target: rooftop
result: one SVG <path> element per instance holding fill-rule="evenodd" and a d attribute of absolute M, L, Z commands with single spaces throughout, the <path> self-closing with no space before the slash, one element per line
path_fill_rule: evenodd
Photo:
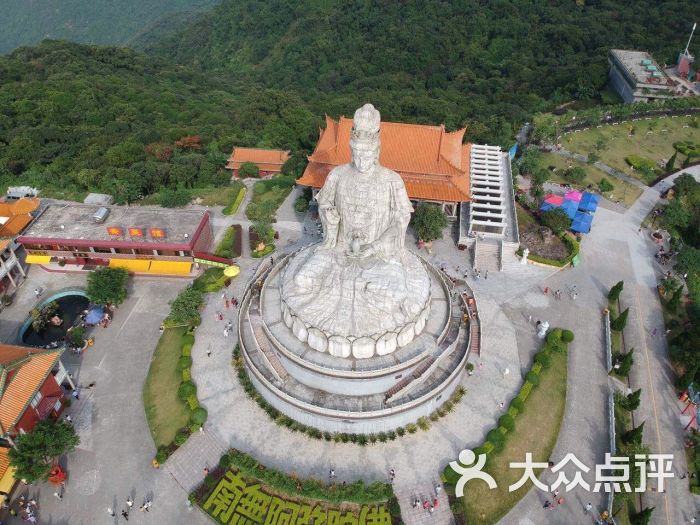
<path fill-rule="evenodd" d="M 40 203 L 39 199 L 35 198 L 24 198 L 10 202 L 0 202 L 0 237 L 13 237 L 18 235 L 32 220 L 30 213 L 37 209 Z"/>
<path fill-rule="evenodd" d="M 401 174 L 410 198 L 425 200 L 460 202 L 469 201 L 469 158 L 470 144 L 462 144 L 466 129 L 447 132 L 444 126 L 435 126 L 388 122 L 381 122 L 380 129 L 381 148 L 380 153 L 380 164 Z M 353 120 L 342 116 L 337 122 L 326 116 L 326 128 L 320 132 L 320 138 L 315 150 L 309 157 L 309 164 L 299 184 L 318 188 L 322 186 L 329 171 L 334 167 L 351 162 L 351 152 L 349 144 Z"/>
<path fill-rule="evenodd" d="M 288 160 L 290 151 L 253 148 L 235 147 L 227 162 L 227 169 L 237 169 L 242 163 L 249 162 L 255 164 L 262 169 L 266 167 L 274 167 L 278 169 Z"/>
<path fill-rule="evenodd" d="M 102 207 L 95 205 L 71 204 L 51 204 L 44 211 L 19 238 L 20 242 L 36 241 L 45 239 L 56 240 L 111 241 L 133 244 L 174 244 L 191 245 L 206 215 L 206 211 L 165 209 L 157 207 L 123 206 L 106 206 L 111 211 L 103 223 L 94 222 L 93 215 Z M 152 229 L 161 229 L 164 237 L 154 237 Z M 141 230 L 137 231 L 129 231 L 133 229 Z"/>
<path fill-rule="evenodd" d="M 32 348 L 0 344 L 0 434 L 4 434 L 15 425 L 38 390 L 51 372 L 61 354 L 61 349 L 48 351 Z"/>
<path fill-rule="evenodd" d="M 668 76 L 649 53 L 642 51 L 612 49 L 610 52 L 623 66 L 631 77 L 638 83 L 643 84 L 650 84 L 667 85 L 670 80 Z"/>

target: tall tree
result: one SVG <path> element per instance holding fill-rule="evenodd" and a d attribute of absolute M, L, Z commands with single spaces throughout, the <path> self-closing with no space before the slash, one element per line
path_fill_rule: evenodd
<path fill-rule="evenodd" d="M 610 326 L 612 330 L 621 331 L 625 328 L 629 312 L 629 308 L 627 308 L 616 318 L 612 321 Z"/>
<path fill-rule="evenodd" d="M 16 470 L 14 475 L 18 479 L 24 479 L 31 483 L 38 481 L 45 481 L 48 477 L 52 466 L 56 459 L 62 455 L 71 452 L 79 443 L 79 439 L 72 425 L 62 421 L 55 422 L 49 421 L 40 421 L 30 432 L 18 435 L 15 441 L 15 447 L 9 450 L 10 463 Z"/>
<path fill-rule="evenodd" d="M 621 438 L 623 443 L 628 444 L 634 443 L 637 444 L 641 444 L 643 438 L 643 434 L 644 426 L 645 422 L 643 422 L 637 427 L 635 427 L 624 433 Z"/>
<path fill-rule="evenodd" d="M 608 297 L 609 300 L 614 302 L 618 300 L 621 293 L 624 287 L 624 281 L 619 281 L 611 288 L 609 292 Z"/>
<path fill-rule="evenodd" d="M 98 304 L 104 305 L 108 304 L 119 305 L 126 299 L 127 295 L 128 271 L 123 268 L 102 267 L 94 270 L 88 275 L 86 292 L 91 302 Z"/>
<path fill-rule="evenodd" d="M 427 242 L 437 239 L 442 238 L 442 232 L 448 223 L 447 218 L 440 208 L 436 205 L 425 203 L 420 203 L 417 207 L 412 222 L 417 236 L 420 239 Z"/>

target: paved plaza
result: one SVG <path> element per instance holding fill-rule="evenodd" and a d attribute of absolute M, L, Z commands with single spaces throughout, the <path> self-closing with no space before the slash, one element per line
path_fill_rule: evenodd
<path fill-rule="evenodd" d="M 684 472 L 683 433 L 663 337 L 652 337 L 654 328 L 662 328 L 661 308 L 655 288 L 660 272 L 653 258 L 654 246 L 638 230 L 639 223 L 658 200 L 659 188 L 648 188 L 629 211 L 598 209 L 592 232 L 583 239 L 581 266 L 560 271 L 529 265 L 521 267 L 515 258 L 505 257 L 505 271 L 469 283 L 477 298 L 483 329 L 482 355 L 469 358 L 477 366 L 473 376 L 464 376 L 465 395 L 454 411 L 425 431 L 366 447 L 311 439 L 278 426 L 243 392 L 230 361 L 237 334 L 223 335 L 223 323 L 214 319 L 218 310 L 235 322 L 235 311 L 225 309 L 219 294 L 208 294 L 193 352 L 193 375 L 201 402 L 210 412 L 203 434 L 194 435 L 160 470 L 150 466 L 155 450 L 143 411 L 142 388 L 159 335 L 158 326 L 169 310 L 168 303 L 188 281 L 184 279 L 135 278 L 130 281 L 129 298 L 117 311 L 110 327 L 95 330 L 96 343 L 79 359 L 67 355 L 66 363 L 80 386 L 95 382 L 95 388 L 81 390 L 81 398 L 69 409 L 81 438 L 79 449 L 66 458 L 69 476 L 63 500 L 59 502 L 48 485 L 27 488 L 30 494 L 38 494 L 41 522 L 53 525 L 119 523 L 106 512 L 108 505 L 120 512 L 129 496 L 139 505 L 145 496 L 154 497 L 151 513 L 132 512 L 129 523 L 210 524 L 205 515 L 186 506 L 187 492 L 203 477 L 202 469 L 230 445 L 253 455 L 264 464 L 296 475 L 327 480 L 329 468 L 334 468 L 337 482 L 387 480 L 389 469 L 396 470 L 395 488 L 407 523 L 452 523 L 452 517 L 442 490 L 439 509 L 434 515 L 410 506 L 412 498 L 432 498 L 441 469 L 464 448 L 477 446 L 502 413 L 499 402 L 509 403 L 541 343 L 535 336 L 535 319 L 574 330 L 576 339 L 570 348 L 567 410 L 553 458 L 555 462 L 571 451 L 587 465 L 602 461 L 608 446 L 605 400 L 614 385 L 606 374 L 601 313 L 609 287 L 620 279 L 626 280 L 621 305 L 631 307 L 625 338 L 628 346 L 635 348 L 632 388 L 643 388 L 642 406 L 634 415 L 637 423 L 645 421 L 645 441 L 654 452 L 674 453 L 676 474 Z M 532 489 L 500 523 L 505 525 L 564 524 L 592 523 L 582 510 L 587 501 L 602 509 L 605 496 L 578 490 L 566 495 L 566 504 L 547 514 L 541 507 L 546 495 Z M 85 284 L 85 274 L 58 274 L 32 268 L 13 305 L 2 312 L 0 340 L 14 342 L 17 330 L 36 301 L 32 290 L 39 285 L 48 293 Z M 652 524 L 678 525 L 691 517 L 698 502 L 689 492 L 686 480 L 674 479 L 663 494 L 646 492 L 643 505 L 656 507 Z M 303 217 L 292 210 L 294 191 L 282 206 L 277 226 L 281 234 L 280 251 L 316 240 L 305 232 Z M 467 252 L 459 252 L 448 238 L 434 243 L 432 261 L 454 273 L 468 267 Z M 243 256 L 240 261 L 242 272 L 228 291 L 238 297 L 260 261 Z M 227 224 L 245 222 L 242 209 L 232 218 L 215 213 L 214 226 L 219 237 Z M 543 287 L 564 290 L 561 302 L 542 293 Z M 575 301 L 564 292 L 575 283 L 579 294 Z"/>

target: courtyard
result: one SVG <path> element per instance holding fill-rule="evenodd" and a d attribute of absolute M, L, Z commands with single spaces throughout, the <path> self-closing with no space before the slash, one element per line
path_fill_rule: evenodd
<path fill-rule="evenodd" d="M 210 413 L 202 433 L 196 433 L 159 470 L 150 465 L 156 448 L 146 423 L 142 394 L 148 367 L 160 336 L 158 327 L 169 310 L 168 303 L 187 282 L 183 279 L 137 278 L 130 280 L 129 296 L 108 328 L 95 330 L 95 345 L 68 367 L 76 382 L 84 387 L 94 382 L 69 409 L 82 443 L 66 460 L 69 476 L 62 502 L 53 497 L 53 488 L 43 485 L 26 489 L 39 500 L 41 520 L 50 523 L 117 523 L 107 513 L 107 506 L 119 511 L 130 497 L 140 506 L 144 497 L 154 498 L 151 513 L 131 513 L 131 523 L 210 523 L 205 515 L 187 505 L 188 493 L 202 481 L 204 467 L 211 467 L 229 446 L 252 455 L 265 465 L 304 478 L 326 479 L 331 468 L 339 481 L 387 481 L 390 468 L 396 471 L 394 486 L 406 523 L 450 523 L 453 519 L 443 490 L 439 509 L 433 515 L 410 506 L 411 497 L 430 497 L 443 469 L 464 448 L 478 446 L 502 414 L 501 403 L 509 404 L 541 343 L 534 332 L 536 319 L 575 330 L 576 338 L 569 350 L 566 408 L 552 459 L 557 461 L 570 451 L 588 466 L 602 462 L 608 446 L 606 400 L 613 386 L 605 368 L 601 313 L 608 287 L 618 280 L 626 280 L 622 303 L 633 306 L 625 336 L 627 345 L 639 350 L 631 384 L 644 386 L 639 418 L 646 421 L 645 441 L 655 452 L 674 453 L 676 475 L 685 471 L 682 437 L 664 342 L 650 334 L 663 323 L 656 291 L 657 277 L 653 262 L 654 247 L 638 231 L 638 225 L 658 199 L 659 188 L 648 188 L 628 211 L 600 209 L 593 232 L 583 239 L 581 266 L 561 271 L 522 264 L 511 254 L 504 255 L 504 271 L 478 280 L 467 280 L 478 302 L 483 332 L 481 356 L 470 356 L 476 372 L 461 381 L 466 394 L 451 413 L 422 430 L 390 442 L 364 446 L 313 439 L 275 424 L 244 392 L 230 363 L 236 334 L 226 339 L 214 314 L 223 309 L 219 294 L 208 294 L 194 346 L 192 376 L 197 384 L 199 401 Z M 0 338 L 10 342 L 36 300 L 33 289 L 40 285 L 47 293 L 84 285 L 83 274 L 49 273 L 33 267 L 12 306 L 3 311 Z M 644 505 L 657 507 L 652 523 L 674 525 L 690 518 L 694 505 L 685 483 L 675 478 L 664 493 L 644 493 Z M 291 209 L 297 192 L 290 193 L 278 213 L 281 251 L 287 252 L 319 239 L 302 225 L 306 218 Z M 590 494 L 579 489 L 566 495 L 566 505 L 546 515 L 545 523 L 568 524 L 581 522 L 583 505 L 589 501 L 600 510 L 606 505 L 604 494 Z M 520 525 L 542 522 L 542 502 L 549 496 L 533 489 L 498 523 Z M 450 238 L 434 242 L 430 261 L 458 277 L 468 265 L 468 252 L 459 252 Z M 245 255 L 238 260 L 242 272 L 228 290 L 231 296 L 239 296 L 260 262 Z M 220 237 L 226 225 L 243 222 L 243 205 L 232 219 L 214 215 L 215 232 Z M 544 288 L 567 290 L 575 284 L 580 293 L 575 301 L 565 294 L 560 302 L 542 292 Z M 226 320 L 235 320 L 235 311 L 227 310 Z"/>

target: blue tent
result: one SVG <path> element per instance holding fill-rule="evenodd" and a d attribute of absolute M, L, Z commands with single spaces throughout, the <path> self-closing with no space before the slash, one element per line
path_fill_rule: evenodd
<path fill-rule="evenodd" d="M 546 212 L 558 207 L 550 203 L 544 202 L 543 202 L 540 208 L 540 211 L 545 212 Z"/>
<path fill-rule="evenodd" d="M 579 211 L 591 212 L 595 212 L 597 208 L 599 203 L 600 197 L 599 195 L 592 194 L 588 192 L 584 192 L 578 206 Z"/>
<path fill-rule="evenodd" d="M 90 309 L 86 315 L 85 322 L 88 325 L 94 325 L 98 323 L 103 317 L 104 310 L 103 306 L 97 305 L 93 305 Z"/>
<path fill-rule="evenodd" d="M 586 233 L 590 232 L 593 216 L 579 211 L 575 215 L 570 228 L 572 232 L 579 233 Z"/>
<path fill-rule="evenodd" d="M 571 219 L 573 220 L 578 208 L 578 202 L 571 200 L 565 200 L 560 207 L 567 215 Z"/>

